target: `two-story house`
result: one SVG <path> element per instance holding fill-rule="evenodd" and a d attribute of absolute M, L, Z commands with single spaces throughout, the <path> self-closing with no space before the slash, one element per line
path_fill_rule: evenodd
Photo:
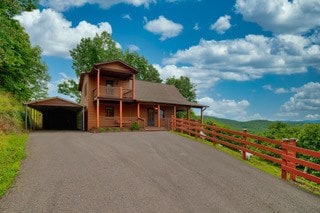
<path fill-rule="evenodd" d="M 182 96 L 174 86 L 160 83 L 156 83 L 136 80 L 135 76 L 139 71 L 120 60 L 94 64 L 91 71 L 86 73 L 82 73 L 80 77 L 79 88 L 81 92 L 81 104 L 86 107 L 85 116 L 85 129 L 89 130 L 102 127 L 130 127 L 134 121 L 138 122 L 141 128 L 150 127 L 162 127 L 168 129 L 172 115 L 176 115 L 176 111 L 187 111 L 190 117 L 190 108 L 197 108 L 201 109 L 201 115 L 206 106 L 188 101 Z"/>

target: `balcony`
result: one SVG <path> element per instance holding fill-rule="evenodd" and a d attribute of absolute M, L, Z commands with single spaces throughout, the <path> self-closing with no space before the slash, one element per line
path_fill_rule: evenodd
<path fill-rule="evenodd" d="M 104 86 L 100 86 L 99 89 L 99 98 L 114 99 L 131 99 L 133 98 L 132 89 L 130 89 L 119 87 Z M 93 90 L 93 97 L 95 100 L 98 96 L 97 95 L 97 88 Z"/>

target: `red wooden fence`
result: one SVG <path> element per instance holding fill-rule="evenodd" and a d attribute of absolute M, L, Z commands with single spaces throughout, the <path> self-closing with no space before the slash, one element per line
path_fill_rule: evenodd
<path fill-rule="evenodd" d="M 297 157 L 298 153 L 307 156 L 320 159 L 320 152 L 302 148 L 296 146 L 296 139 L 292 139 L 276 140 L 250 134 L 245 130 L 242 132 L 219 127 L 212 125 L 207 125 L 197 122 L 183 119 L 179 119 L 172 116 L 172 130 L 190 135 L 210 141 L 214 144 L 220 144 L 242 152 L 242 158 L 246 160 L 246 153 L 251 153 L 251 154 L 272 162 L 281 166 L 281 178 L 286 179 L 289 172 L 291 180 L 295 180 L 296 176 L 300 176 L 316 183 L 320 184 L 320 177 L 302 171 L 298 169 L 299 165 L 305 167 L 318 171 L 320 171 L 320 165 L 301 158 Z"/>

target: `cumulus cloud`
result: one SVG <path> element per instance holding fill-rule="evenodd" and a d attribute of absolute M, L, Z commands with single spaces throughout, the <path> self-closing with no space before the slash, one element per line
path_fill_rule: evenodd
<path fill-rule="evenodd" d="M 263 89 L 274 92 L 276 94 L 282 94 L 292 92 L 292 90 L 295 88 L 293 88 L 290 90 L 283 88 L 274 88 L 269 84 L 267 85 L 262 86 Z"/>
<path fill-rule="evenodd" d="M 169 20 L 163 16 L 159 16 L 159 17 L 160 18 L 149 21 L 148 20 L 144 26 L 144 28 L 148 31 L 158 35 L 161 35 L 160 40 L 163 41 L 169 38 L 172 38 L 177 36 L 182 32 L 183 28 L 183 27 L 181 24 L 173 22 L 174 21 Z"/>
<path fill-rule="evenodd" d="M 211 30 L 215 30 L 216 32 L 220 34 L 224 34 L 231 26 L 230 22 L 231 16 L 227 15 L 219 17 L 217 21 L 213 24 L 210 27 Z"/>
<path fill-rule="evenodd" d="M 42 6 L 52 8 L 57 11 L 64 11 L 70 9 L 68 8 L 76 7 L 80 7 L 85 5 L 86 4 L 97 4 L 102 8 L 107 9 L 117 4 L 123 3 L 131 5 L 138 7 L 138 6 L 142 6 L 149 7 L 150 4 L 156 2 L 156 0 L 40 0 L 40 2 L 39 2 Z"/>
<path fill-rule="evenodd" d="M 129 51 L 132 52 L 137 52 L 141 49 L 139 47 L 133 44 L 130 44 L 128 47 Z"/>
<path fill-rule="evenodd" d="M 196 31 L 200 30 L 200 27 L 198 23 L 195 23 L 194 27 L 192 28 Z"/>
<path fill-rule="evenodd" d="M 281 106 L 281 109 L 284 114 L 287 113 L 291 113 L 295 115 L 299 118 L 305 118 L 307 119 L 316 118 L 318 113 L 320 112 L 320 83 L 318 82 L 310 82 L 299 88 L 294 89 L 295 93 L 294 95 L 290 97 L 290 99 Z"/>
<path fill-rule="evenodd" d="M 80 41 L 84 37 L 94 37 L 97 33 L 99 34 L 105 31 L 112 33 L 111 25 L 107 22 L 102 22 L 97 25 L 91 24 L 85 21 L 81 21 L 76 27 L 72 27 L 72 23 L 64 18 L 62 14 L 52 10 L 53 9 L 46 9 L 42 11 L 34 10 L 31 12 L 24 12 L 20 15 L 15 17 L 21 24 L 25 29 L 29 35 L 31 40 L 31 44 L 39 45 L 43 50 L 43 54 L 48 56 L 69 57 L 69 50 L 73 49 Z"/>
<path fill-rule="evenodd" d="M 247 100 L 243 100 L 239 101 L 225 99 L 219 100 L 215 100 L 209 97 L 205 97 L 198 100 L 199 103 L 210 106 L 210 107 L 206 109 L 205 114 L 211 116 L 222 118 L 231 118 L 237 120 L 245 120 L 262 119 L 262 117 L 260 114 L 248 115 L 247 111 L 250 104 Z"/>
<path fill-rule="evenodd" d="M 202 39 L 199 44 L 184 50 L 180 50 L 163 60 L 164 65 L 175 65 L 180 69 L 201 74 L 207 74 L 205 80 L 211 77 L 215 77 L 220 79 L 242 81 L 250 80 L 260 78 L 266 74 L 291 74 L 307 72 L 308 67 L 320 68 L 320 46 L 312 43 L 306 38 L 300 36 L 282 35 L 275 37 L 267 37 L 260 35 L 248 35 L 242 39 L 215 41 L 217 40 L 206 40 Z"/>
<path fill-rule="evenodd" d="M 307 32 L 312 29 L 316 28 L 320 26 L 320 1 L 318 0 L 274 0 L 270 1 L 252 0 L 237 0 L 235 6 L 237 12 L 243 15 L 245 20 L 258 23 L 261 26 L 266 30 L 269 30 L 276 34 L 299 34 Z"/>
<path fill-rule="evenodd" d="M 126 14 L 121 17 L 124 19 L 126 19 L 131 21 L 132 19 L 130 15 L 131 14 Z"/>

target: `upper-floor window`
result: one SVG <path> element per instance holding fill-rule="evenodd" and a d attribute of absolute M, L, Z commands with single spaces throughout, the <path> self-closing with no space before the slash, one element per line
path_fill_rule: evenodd
<path fill-rule="evenodd" d="M 107 80 L 106 83 L 106 94 L 109 95 L 113 95 L 114 93 L 114 87 L 113 89 L 115 82 L 111 80 Z"/>

